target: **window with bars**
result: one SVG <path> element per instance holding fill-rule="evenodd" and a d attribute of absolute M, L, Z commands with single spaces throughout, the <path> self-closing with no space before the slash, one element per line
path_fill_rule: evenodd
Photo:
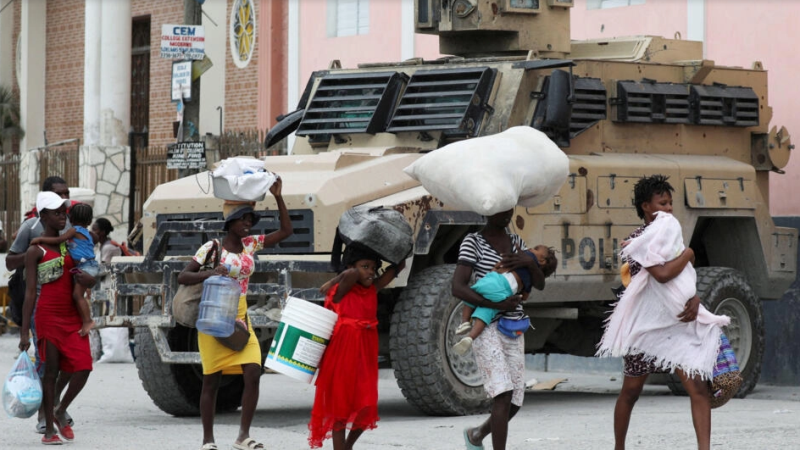
<path fill-rule="evenodd" d="M 640 5 L 645 4 L 645 0 L 587 0 L 587 9 L 591 10 L 594 9 L 606 9 L 627 6 Z"/>
<path fill-rule="evenodd" d="M 338 37 L 360 35 L 365 35 L 369 33 L 369 0 L 328 0 L 327 5 L 327 28 L 329 37 Z"/>

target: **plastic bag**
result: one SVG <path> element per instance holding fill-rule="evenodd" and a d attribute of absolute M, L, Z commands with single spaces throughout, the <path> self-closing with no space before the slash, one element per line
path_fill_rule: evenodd
<path fill-rule="evenodd" d="M 236 157 L 222 160 L 212 174 L 214 181 L 214 188 L 215 196 L 226 200 L 259 201 L 263 199 L 265 194 L 277 179 L 276 175 L 265 170 L 263 160 L 249 158 Z"/>
<path fill-rule="evenodd" d="M 133 359 L 129 342 L 129 333 L 128 328 L 103 328 L 99 330 L 101 338 L 102 348 L 102 355 L 97 363 L 132 363 Z"/>
<path fill-rule="evenodd" d="M 487 216 L 512 209 L 518 204 L 525 207 L 534 207 L 542 204 L 558 192 L 569 174 L 569 159 L 558 146 L 543 133 L 531 127 L 518 126 L 494 135 L 455 142 L 425 155 L 403 170 L 410 176 L 421 182 L 424 188 L 444 203 L 447 208 L 472 211 Z"/>
<path fill-rule="evenodd" d="M 4 408 L 9 417 L 24 418 L 29 418 L 37 412 L 42 402 L 43 393 L 40 379 L 30 358 L 26 352 L 21 352 L 15 363 L 4 384 L 2 398 Z"/>

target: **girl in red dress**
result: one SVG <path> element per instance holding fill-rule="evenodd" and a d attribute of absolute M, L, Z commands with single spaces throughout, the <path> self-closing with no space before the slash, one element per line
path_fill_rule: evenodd
<path fill-rule="evenodd" d="M 374 429 L 379 418 L 377 412 L 378 368 L 377 292 L 390 283 L 404 267 L 404 263 L 387 268 L 380 277 L 375 277 L 381 260 L 372 252 L 350 247 L 345 250 L 344 259 L 347 269 L 321 287 L 321 291 L 326 294 L 325 307 L 334 311 L 339 316 L 328 346 L 320 363 L 316 384 L 316 393 L 309 426 L 309 443 L 312 449 L 321 447 L 323 440 L 332 437 L 334 450 L 351 450 L 364 430 Z"/>

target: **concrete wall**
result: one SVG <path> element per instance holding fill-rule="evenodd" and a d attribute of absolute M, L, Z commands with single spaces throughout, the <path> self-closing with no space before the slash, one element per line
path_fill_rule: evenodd
<path fill-rule="evenodd" d="M 373 0 L 369 1 L 369 34 L 339 37 L 328 37 L 327 20 L 329 1 L 325 0 L 300 1 L 300 71 L 300 91 L 302 92 L 310 75 L 313 71 L 327 68 L 332 60 L 339 59 L 343 68 L 355 68 L 359 63 L 374 62 L 390 62 L 402 60 L 401 41 L 403 31 L 401 27 L 403 1 Z M 440 56 L 438 49 L 438 37 L 418 34 L 414 38 L 414 56 L 429 59 L 434 59 Z"/>

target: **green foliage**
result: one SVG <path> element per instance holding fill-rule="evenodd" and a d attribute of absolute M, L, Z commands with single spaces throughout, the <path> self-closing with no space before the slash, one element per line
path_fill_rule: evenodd
<path fill-rule="evenodd" d="M 20 124 L 20 109 L 17 100 L 15 99 L 11 88 L 4 86 L 0 86 L 0 154 L 7 152 L 3 147 L 4 142 L 11 138 L 15 138 L 20 139 L 24 137 L 25 133 Z"/>

